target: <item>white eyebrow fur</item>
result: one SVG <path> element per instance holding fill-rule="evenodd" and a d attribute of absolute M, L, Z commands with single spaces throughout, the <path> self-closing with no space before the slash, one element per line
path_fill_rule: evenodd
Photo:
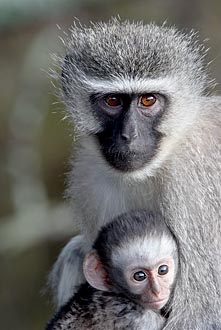
<path fill-rule="evenodd" d="M 149 79 L 119 77 L 107 80 L 103 79 L 98 80 L 93 78 L 84 77 L 84 82 L 88 87 L 91 91 L 95 92 L 110 93 L 114 92 L 129 93 L 155 92 L 167 94 L 169 90 L 171 94 L 173 91 L 177 90 L 177 82 L 174 78 L 170 77 L 160 78 L 155 79 L 147 78 Z"/>

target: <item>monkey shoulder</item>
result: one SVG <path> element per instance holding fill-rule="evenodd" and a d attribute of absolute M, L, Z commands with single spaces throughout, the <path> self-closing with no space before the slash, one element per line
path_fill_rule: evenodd
<path fill-rule="evenodd" d="M 136 330 L 141 330 L 145 329 L 152 330 L 158 330 L 160 325 L 162 325 L 163 319 L 159 314 L 151 311 L 144 312 L 144 309 L 139 305 L 133 302 L 123 295 L 112 293 L 114 292 L 105 292 L 97 290 L 86 283 L 81 285 L 76 294 L 70 299 L 68 303 L 59 310 L 46 327 L 46 330 L 72 330 L 79 329 L 84 330 L 88 329 L 105 330 L 121 330 L 125 329 Z"/>
<path fill-rule="evenodd" d="M 181 139 L 181 146 L 176 151 L 174 155 L 174 163 L 176 163 L 176 166 L 183 166 L 183 163 L 188 164 L 186 168 L 190 167 L 197 168 L 208 169 L 212 167 L 214 173 L 221 169 L 221 129 L 220 131 L 221 123 L 221 96 L 208 96 L 201 98 L 200 109 L 196 119 L 192 125 L 188 127 L 185 137 Z M 190 159 L 192 160 L 191 162 L 187 161 Z"/>

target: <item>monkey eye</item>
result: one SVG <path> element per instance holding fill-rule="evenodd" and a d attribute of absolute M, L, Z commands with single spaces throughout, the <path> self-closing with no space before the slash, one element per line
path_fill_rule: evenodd
<path fill-rule="evenodd" d="M 144 94 L 146 95 L 142 95 L 139 99 L 139 105 L 143 106 L 144 107 L 150 107 L 155 104 L 156 100 L 157 100 L 155 96 L 152 94 Z"/>
<path fill-rule="evenodd" d="M 106 97 L 105 100 L 106 104 L 111 107 L 118 107 L 122 105 L 122 98 L 120 96 L 116 95 L 110 95 Z"/>
<path fill-rule="evenodd" d="M 142 271 L 138 271 L 133 274 L 133 279 L 136 281 L 140 281 L 138 282 L 144 281 L 147 277 L 146 273 Z"/>
<path fill-rule="evenodd" d="M 169 269 L 170 268 L 166 265 L 163 265 L 159 266 L 158 270 L 158 274 L 161 275 L 166 275 L 168 273 Z"/>

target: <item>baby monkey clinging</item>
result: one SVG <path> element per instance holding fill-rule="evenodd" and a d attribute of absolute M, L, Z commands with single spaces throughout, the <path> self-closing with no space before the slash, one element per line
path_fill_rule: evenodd
<path fill-rule="evenodd" d="M 47 330 L 87 329 L 96 330 L 128 329 L 132 330 L 139 329 L 160 330 L 165 322 L 165 318 L 160 314 L 160 310 L 168 303 L 176 278 L 178 267 L 178 254 L 176 242 L 172 234 L 159 215 L 153 215 L 143 211 L 137 211 L 119 216 L 101 230 L 90 252 L 85 257 L 83 266 L 84 274 L 88 283 L 82 284 L 78 291 L 71 299 L 57 314 L 49 324 Z"/>

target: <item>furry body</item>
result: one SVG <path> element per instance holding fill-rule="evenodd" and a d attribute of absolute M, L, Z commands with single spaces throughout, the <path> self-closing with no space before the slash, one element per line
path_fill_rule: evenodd
<path fill-rule="evenodd" d="M 111 22 L 88 29 L 74 28 L 67 49 L 70 55 L 65 66 L 62 80 L 65 88 L 63 98 L 80 134 L 74 154 L 73 166 L 69 178 L 68 195 L 73 202 L 75 221 L 83 236 L 75 238 L 67 246 L 59 258 L 52 274 L 52 284 L 56 291 L 58 303 L 62 305 L 72 294 L 74 286 L 82 282 L 81 264 L 82 256 L 90 249 L 100 227 L 119 214 L 140 208 L 155 212 L 160 211 L 166 219 L 167 224 L 175 234 L 180 247 L 181 277 L 175 290 L 171 314 L 164 329 L 199 330 L 220 329 L 221 309 L 220 284 L 221 280 L 220 274 L 221 232 L 220 226 L 221 210 L 221 185 L 220 181 L 221 165 L 221 137 L 220 133 L 221 121 L 221 97 L 206 96 L 206 91 L 210 86 L 203 63 L 203 57 L 199 56 L 200 48 L 192 36 L 186 36 L 173 29 L 148 25 Z M 96 136 L 103 128 L 102 122 L 98 120 L 88 104 L 88 94 L 101 90 L 106 93 L 119 91 L 124 93 L 154 91 L 167 95 L 169 100 L 168 106 L 158 128 L 164 136 L 156 154 L 143 168 L 129 172 L 122 172 L 111 167 L 102 155 Z M 80 275 L 74 278 L 72 273 Z"/>
<path fill-rule="evenodd" d="M 164 319 L 159 313 L 149 310 L 145 310 L 140 306 L 130 300 L 126 296 L 109 292 L 105 292 L 92 288 L 87 284 L 83 284 L 71 300 L 64 306 L 60 310 L 50 322 L 47 326 L 45 330 L 73 330 L 77 329 L 86 330 L 92 329 L 101 330 L 121 330 L 125 329 L 136 330 L 161 330 L 164 320 Z"/>

